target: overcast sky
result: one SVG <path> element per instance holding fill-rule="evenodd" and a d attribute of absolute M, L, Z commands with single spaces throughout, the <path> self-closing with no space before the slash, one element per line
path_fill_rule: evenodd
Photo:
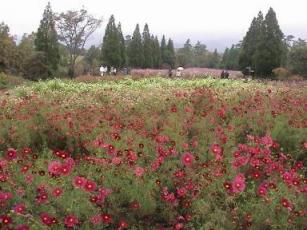
<path fill-rule="evenodd" d="M 260 9 L 266 13 L 270 6 L 274 9 L 277 15 L 281 29 L 286 35 L 290 34 L 307 40 L 307 0 L 185 0 L 181 1 L 177 0 L 50 0 L 54 12 L 60 12 L 72 9 L 80 9 L 83 5 L 92 14 L 97 17 L 103 17 L 104 21 L 100 30 L 95 33 L 90 42 L 91 43 L 99 43 L 102 39 L 104 29 L 111 14 L 114 14 L 117 22 L 121 21 L 123 31 L 125 35 L 133 33 L 136 23 L 140 23 L 142 31 L 145 22 L 149 23 L 150 32 L 160 36 L 164 34 L 174 40 L 175 44 L 182 44 L 187 38 L 191 38 L 193 43 L 199 40 L 207 44 L 209 48 L 218 47 L 220 50 L 242 39 L 250 25 L 252 18 L 257 15 Z M 37 30 L 44 8 L 49 0 L 0 0 L 0 22 L 3 21 L 9 25 L 12 34 L 20 36 L 24 33 L 30 33 Z"/>

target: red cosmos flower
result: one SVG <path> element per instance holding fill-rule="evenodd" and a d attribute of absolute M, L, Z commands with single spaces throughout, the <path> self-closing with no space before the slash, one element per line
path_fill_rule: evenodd
<path fill-rule="evenodd" d="M 253 173 L 252 171 L 252 175 L 253 179 L 259 179 L 261 175 L 262 174 L 258 171 L 254 171 Z"/>
<path fill-rule="evenodd" d="M 245 184 L 245 176 L 241 173 L 239 173 L 234 179 L 232 182 L 232 192 L 236 193 L 240 193 L 240 192 L 244 191 L 246 185 Z"/>
<path fill-rule="evenodd" d="M 140 205 L 138 201 L 134 201 L 130 204 L 130 208 L 135 210 L 140 208 Z"/>
<path fill-rule="evenodd" d="M 16 204 L 13 208 L 13 210 L 15 213 L 22 214 L 24 213 L 26 208 L 24 204 L 20 203 L 21 204 Z"/>
<path fill-rule="evenodd" d="M 13 197 L 12 193 L 8 192 L 1 192 L 0 190 L 0 201 L 6 201 L 13 198 Z"/>
<path fill-rule="evenodd" d="M 112 190 L 107 188 L 99 188 L 99 193 L 97 197 L 97 200 L 102 203 L 103 203 L 106 197 L 111 193 L 112 193 Z"/>
<path fill-rule="evenodd" d="M 84 189 L 89 192 L 91 192 L 95 191 L 95 190 L 97 186 L 95 182 L 89 180 L 88 179 L 84 185 Z"/>
<path fill-rule="evenodd" d="M 11 148 L 9 148 L 6 152 L 5 157 L 6 159 L 11 161 L 12 160 L 16 159 L 17 157 L 17 151 L 15 149 Z"/>
<path fill-rule="evenodd" d="M 144 168 L 137 166 L 136 168 L 135 166 L 134 172 L 137 177 L 141 177 L 144 173 L 145 172 Z"/>
<path fill-rule="evenodd" d="M 59 197 L 63 194 L 63 190 L 60 188 L 55 188 L 54 190 L 53 188 L 52 195 L 55 197 Z"/>
<path fill-rule="evenodd" d="M 187 193 L 187 189 L 184 187 L 177 189 L 176 194 L 177 192 L 178 197 L 184 197 Z"/>
<path fill-rule="evenodd" d="M 183 165 L 188 167 L 192 165 L 194 161 L 194 156 L 190 153 L 184 153 L 181 158 L 181 161 Z"/>
<path fill-rule="evenodd" d="M 239 168 L 247 164 L 249 160 L 249 158 L 244 156 L 240 156 L 236 158 L 235 158 L 233 162 L 232 163 L 232 167 L 235 169 Z"/>
<path fill-rule="evenodd" d="M 65 159 L 68 157 L 69 157 L 69 153 L 66 152 L 61 150 L 55 150 L 54 149 L 53 154 L 60 158 Z"/>
<path fill-rule="evenodd" d="M 26 165 L 25 165 L 21 167 L 20 171 L 23 173 L 25 173 L 29 170 L 30 166 Z"/>
<path fill-rule="evenodd" d="M 53 161 L 49 163 L 48 168 L 48 172 L 54 175 L 59 175 L 61 174 L 61 170 L 62 166 L 61 162 L 57 161 Z"/>
<path fill-rule="evenodd" d="M 86 178 L 78 176 L 76 176 L 73 180 L 73 185 L 76 187 L 81 188 L 85 185 L 86 181 Z"/>
<path fill-rule="evenodd" d="M 258 187 L 258 191 L 257 192 L 259 196 L 266 196 L 268 191 L 267 185 L 266 184 L 262 184 Z"/>
<path fill-rule="evenodd" d="M 33 182 L 34 178 L 35 177 L 31 174 L 29 174 L 25 176 L 25 181 L 27 184 L 31 184 Z"/>
<path fill-rule="evenodd" d="M 7 225 L 12 224 L 12 218 L 6 215 L 1 215 L 0 218 L 0 223 L 4 224 L 2 225 Z"/>
<path fill-rule="evenodd" d="M 102 213 L 101 218 L 103 222 L 103 223 L 108 224 L 112 222 L 112 217 L 108 214 L 103 214 Z"/>
<path fill-rule="evenodd" d="M 185 172 L 183 170 L 179 170 L 175 172 L 174 173 L 173 175 L 177 178 L 182 178 L 186 176 Z"/>
<path fill-rule="evenodd" d="M 74 227 L 78 224 L 79 224 L 79 220 L 75 215 L 71 214 L 69 215 L 67 215 L 64 220 L 64 225 L 69 228 L 73 228 Z"/>
<path fill-rule="evenodd" d="M 265 145 L 267 147 L 271 147 L 273 144 L 274 143 L 272 138 L 269 136 L 265 136 L 261 138 L 261 144 Z"/>
<path fill-rule="evenodd" d="M 280 202 L 281 202 L 282 206 L 286 208 L 290 211 L 292 211 L 292 208 L 293 206 L 288 199 L 284 198 L 282 198 Z"/>
<path fill-rule="evenodd" d="M 1 173 L 0 176 L 0 182 L 6 182 L 7 181 L 9 177 L 7 173 Z"/>
<path fill-rule="evenodd" d="M 222 160 L 223 152 L 223 148 L 218 144 L 215 144 L 211 145 L 211 150 L 215 156 L 215 159 L 218 161 Z"/>
<path fill-rule="evenodd" d="M 124 220 L 120 220 L 118 226 L 119 230 L 126 229 L 129 227 L 128 223 Z"/>
<path fill-rule="evenodd" d="M 18 225 L 15 230 L 30 230 L 30 227 L 28 225 L 22 224 L 24 225 Z"/>
<path fill-rule="evenodd" d="M 48 213 L 45 212 L 40 214 L 40 218 L 42 223 L 48 226 L 50 226 L 56 223 L 56 219 L 48 214 Z"/>
<path fill-rule="evenodd" d="M 32 149 L 27 147 L 23 148 L 22 152 L 24 156 L 26 156 L 32 153 Z"/>
<path fill-rule="evenodd" d="M 113 158 L 112 159 L 112 164 L 116 165 L 116 166 L 121 164 L 122 162 L 121 158 L 119 157 L 115 157 Z"/>

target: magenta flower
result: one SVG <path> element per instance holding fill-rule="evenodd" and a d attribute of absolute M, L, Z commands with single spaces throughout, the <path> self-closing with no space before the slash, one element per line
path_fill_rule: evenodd
<path fill-rule="evenodd" d="M 134 172 L 137 177 L 141 177 L 144 173 L 145 172 L 144 168 L 137 166 L 134 170 Z"/>
<path fill-rule="evenodd" d="M 55 175 L 59 175 L 61 174 L 61 170 L 62 166 L 61 162 L 57 161 L 53 161 L 49 163 L 48 168 L 48 172 Z"/>
<path fill-rule="evenodd" d="M 211 146 L 211 150 L 215 156 L 215 159 L 218 161 L 222 160 L 223 154 L 223 148 L 218 144 L 214 144 Z"/>
<path fill-rule="evenodd" d="M 245 182 L 245 176 L 241 173 L 239 173 L 234 179 L 232 182 L 232 192 L 236 193 L 240 193 L 240 192 L 244 191 L 245 187 L 246 187 Z"/>
<path fill-rule="evenodd" d="M 5 156 L 6 159 L 9 160 L 13 160 L 17 158 L 17 151 L 15 149 L 11 148 L 9 148 L 6 153 Z"/>
<path fill-rule="evenodd" d="M 186 153 L 182 155 L 181 160 L 181 161 L 183 165 L 188 167 L 192 165 L 194 161 L 194 156 L 190 153 Z"/>
<path fill-rule="evenodd" d="M 79 225 L 79 220 L 75 215 L 71 214 L 69 215 L 67 215 L 64 220 L 64 223 L 66 227 L 71 228 L 75 227 L 78 223 Z"/>
<path fill-rule="evenodd" d="M 78 176 L 76 176 L 73 180 L 73 185 L 76 187 L 81 188 L 85 185 L 86 181 L 86 178 Z"/>

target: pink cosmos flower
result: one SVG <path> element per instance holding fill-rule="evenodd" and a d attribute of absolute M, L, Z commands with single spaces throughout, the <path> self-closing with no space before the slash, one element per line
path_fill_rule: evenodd
<path fill-rule="evenodd" d="M 182 164 L 188 167 L 192 165 L 194 161 L 194 156 L 190 153 L 186 153 L 182 155 L 181 160 Z"/>
<path fill-rule="evenodd" d="M 24 213 L 26 208 L 24 204 L 22 203 L 18 204 L 16 204 L 13 208 L 13 210 L 15 213 L 22 214 Z"/>
<path fill-rule="evenodd" d="M 120 157 L 116 157 L 112 158 L 112 164 L 116 165 L 120 165 L 121 163 L 122 162 Z"/>
<path fill-rule="evenodd" d="M 137 177 L 141 177 L 144 173 L 145 172 L 144 168 L 137 166 L 136 168 L 135 166 L 134 172 Z"/>
<path fill-rule="evenodd" d="M 257 192 L 259 196 L 266 196 L 268 191 L 268 184 L 267 183 L 263 183 L 258 187 L 258 191 Z"/>
<path fill-rule="evenodd" d="M 75 215 L 71 214 L 69 215 L 67 215 L 64 220 L 64 223 L 66 227 L 71 228 L 75 227 L 78 223 L 79 225 L 79 220 Z"/>
<path fill-rule="evenodd" d="M 9 160 L 13 160 L 17 158 L 17 151 L 15 149 L 11 148 L 9 148 L 6 153 L 5 156 L 6 159 Z"/>
<path fill-rule="evenodd" d="M 90 180 L 87 180 L 86 183 L 85 183 L 83 188 L 88 192 L 91 192 L 95 191 L 95 190 L 97 186 L 95 182 Z"/>
<path fill-rule="evenodd" d="M 223 154 L 223 148 L 218 144 L 214 144 L 211 146 L 211 150 L 215 156 L 215 159 L 218 161 L 222 160 Z"/>
<path fill-rule="evenodd" d="M 78 176 L 76 176 L 73 180 L 73 185 L 76 187 L 81 188 L 85 185 L 86 181 L 86 178 Z"/>
<path fill-rule="evenodd" d="M 62 165 L 61 162 L 57 161 L 53 161 L 49 163 L 48 168 L 48 172 L 55 175 L 60 175 L 61 173 L 61 169 Z"/>
<path fill-rule="evenodd" d="M 245 182 L 245 176 L 241 173 L 239 173 L 234 179 L 232 182 L 232 192 L 236 193 L 240 193 L 240 192 L 244 191 L 245 187 L 246 187 Z"/>
<path fill-rule="evenodd" d="M 44 212 L 40 214 L 40 218 L 42 223 L 48 226 L 50 226 L 55 223 L 55 218 L 49 215 L 48 213 Z"/>
<path fill-rule="evenodd" d="M 99 193 L 97 197 L 99 202 L 103 203 L 106 197 L 111 193 L 112 193 L 112 190 L 107 188 L 99 188 Z"/>
<path fill-rule="evenodd" d="M 177 192 L 178 197 L 184 197 L 187 193 L 187 189 L 184 187 L 177 189 L 176 194 Z"/>
<path fill-rule="evenodd" d="M 59 197 L 63 194 L 63 190 L 60 188 L 54 188 L 52 192 L 52 195 L 55 197 Z"/>
<path fill-rule="evenodd" d="M 112 217 L 108 214 L 102 214 L 101 216 L 103 223 L 108 224 L 112 222 Z"/>

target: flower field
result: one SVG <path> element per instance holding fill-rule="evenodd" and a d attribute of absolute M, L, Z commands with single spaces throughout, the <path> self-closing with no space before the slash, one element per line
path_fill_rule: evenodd
<path fill-rule="evenodd" d="M 8 91 L 0 99 L 0 229 L 24 230 L 29 229 L 193 229 L 307 229 L 307 204 L 306 156 L 307 150 L 307 96 L 306 83 L 263 83 L 254 81 L 206 79 L 166 79 L 158 77 L 138 80 L 126 79 L 118 81 L 99 81 L 92 84 L 61 80 L 53 80 L 23 85 Z"/>

